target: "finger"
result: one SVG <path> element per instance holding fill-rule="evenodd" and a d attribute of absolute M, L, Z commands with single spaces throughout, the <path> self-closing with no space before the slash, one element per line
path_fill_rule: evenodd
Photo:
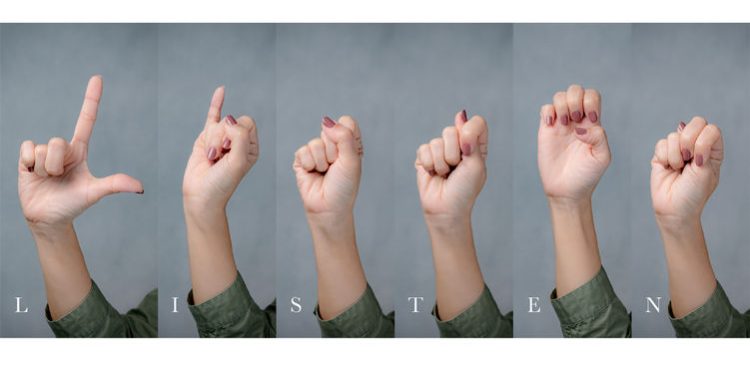
<path fill-rule="evenodd" d="M 34 171 L 38 176 L 43 177 L 47 177 L 48 175 L 45 169 L 45 163 L 47 151 L 47 144 L 36 145 L 34 152 L 35 158 L 34 167 Z"/>
<path fill-rule="evenodd" d="M 609 155 L 608 141 L 603 127 L 598 126 L 586 128 L 577 126 L 575 129 L 576 138 L 585 143 L 591 145 L 593 152 L 598 155 Z"/>
<path fill-rule="evenodd" d="M 695 116 L 679 133 L 680 147 L 681 153 L 684 161 L 689 161 L 695 153 L 694 151 L 695 143 L 699 135 L 703 131 L 707 124 L 706 120 L 704 118 Z"/>
<path fill-rule="evenodd" d="M 59 176 L 63 174 L 64 168 L 64 161 L 67 150 L 67 142 L 61 138 L 52 138 L 48 143 L 45 167 L 46 172 L 51 176 Z"/>
<path fill-rule="evenodd" d="M 142 183 L 138 180 L 126 174 L 119 173 L 102 178 L 96 178 L 92 183 L 90 187 L 90 194 L 89 199 L 91 199 L 95 202 L 108 195 L 126 192 L 142 194 L 144 191 Z"/>
<path fill-rule="evenodd" d="M 569 118 L 568 105 L 566 96 L 566 92 L 557 92 L 553 97 L 553 104 L 559 125 L 560 124 L 566 127 L 569 123 Z"/>
<path fill-rule="evenodd" d="M 358 127 L 355 120 L 348 116 L 342 117 L 346 124 L 334 122 L 330 117 L 325 116 L 322 125 L 323 130 L 330 140 L 335 144 L 338 151 L 338 157 L 356 161 L 359 159 L 362 152 L 361 141 L 357 139 L 357 134 L 359 134 Z"/>
<path fill-rule="evenodd" d="M 207 125 L 204 135 L 205 139 L 206 156 L 209 161 L 216 161 L 220 159 L 224 153 L 225 147 L 231 148 L 231 141 L 227 143 L 228 138 L 227 138 L 223 121 L 216 123 L 211 123 Z"/>
<path fill-rule="evenodd" d="M 554 106 L 550 104 L 546 104 L 541 107 L 540 112 L 540 120 L 543 125 L 550 127 L 554 126 L 555 120 L 555 110 Z"/>
<path fill-rule="evenodd" d="M 669 168 L 667 139 L 662 139 L 657 142 L 655 148 L 654 159 L 661 165 L 666 168 Z"/>
<path fill-rule="evenodd" d="M 214 92 L 210 101 L 206 122 L 209 123 L 215 123 L 221 121 L 221 113 L 223 105 L 225 94 L 225 86 L 221 86 L 216 88 Z"/>
<path fill-rule="evenodd" d="M 465 109 L 463 109 L 455 114 L 454 119 L 454 124 L 456 128 L 460 131 L 461 127 L 467 122 L 468 122 L 468 117 L 467 113 Z"/>
<path fill-rule="evenodd" d="M 429 143 L 432 156 L 435 170 L 438 175 L 443 176 L 447 176 L 450 171 L 450 166 L 446 163 L 444 153 L 444 146 L 442 138 L 436 138 L 432 140 Z"/>
<path fill-rule="evenodd" d="M 336 159 L 337 155 L 337 149 L 335 143 L 333 143 L 325 131 L 321 131 L 321 138 L 324 144 L 326 152 L 326 159 L 329 164 L 333 163 Z"/>
<path fill-rule="evenodd" d="M 418 158 L 419 162 L 426 172 L 430 174 L 430 175 L 434 175 L 435 173 L 433 160 L 430 148 L 430 146 L 426 144 L 422 144 L 418 149 Z"/>
<path fill-rule="evenodd" d="M 225 157 L 220 160 L 226 159 L 230 161 L 230 166 L 235 166 L 247 172 L 248 160 L 252 165 L 259 155 L 259 149 L 254 129 L 248 129 L 239 126 L 223 123 L 226 142 L 230 145 L 230 149 L 225 148 L 224 153 Z"/>
<path fill-rule="evenodd" d="M 600 94 L 597 90 L 593 89 L 586 89 L 584 93 L 583 102 L 584 112 L 587 119 L 593 124 L 597 125 L 600 123 L 601 105 L 601 99 Z"/>
<path fill-rule="evenodd" d="M 584 90 L 580 85 L 572 84 L 568 89 L 566 94 L 566 98 L 571 120 L 576 123 L 580 123 L 584 119 L 583 104 Z"/>
<path fill-rule="evenodd" d="M 259 156 L 259 142 L 257 128 L 255 121 L 252 117 L 244 115 L 239 117 L 236 121 L 237 129 L 242 130 L 247 134 L 247 142 L 248 148 L 246 154 L 257 156 Z M 230 131 L 225 126 L 225 132 L 230 133 Z M 234 119 L 231 115 L 227 115 L 228 118 Z M 244 133 L 241 131 L 236 132 L 239 134 Z M 236 127 L 228 127 L 233 129 Z"/>
<path fill-rule="evenodd" d="M 678 132 L 680 132 L 686 127 L 686 123 L 684 121 L 680 121 L 678 125 Z"/>
<path fill-rule="evenodd" d="M 667 140 L 668 151 L 667 155 L 669 164 L 672 169 L 678 171 L 682 169 L 684 165 L 683 155 L 680 148 L 680 138 L 678 132 L 673 132 L 668 135 Z"/>
<path fill-rule="evenodd" d="M 442 133 L 442 138 L 444 150 L 444 158 L 446 163 L 450 166 L 454 167 L 459 164 L 461 158 L 461 154 L 458 135 L 458 129 L 454 126 L 445 127 Z"/>
<path fill-rule="evenodd" d="M 723 161 L 724 151 L 723 138 L 720 130 L 715 124 L 710 124 L 705 127 L 698 137 L 695 143 L 695 163 L 697 167 L 702 167 L 706 161 L 712 161 L 720 163 Z"/>
<path fill-rule="evenodd" d="M 299 165 L 306 171 L 309 172 L 315 169 L 315 163 L 312 155 L 307 144 L 298 149 L 295 155 Z"/>
<path fill-rule="evenodd" d="M 308 147 L 313 158 L 315 165 L 315 169 L 319 172 L 323 173 L 328 169 L 328 165 L 326 155 L 325 147 L 323 141 L 319 138 L 315 138 L 308 142 Z"/>
<path fill-rule="evenodd" d="M 21 145 L 20 150 L 19 163 L 21 168 L 26 171 L 32 172 L 35 164 L 35 146 L 33 142 L 29 140 L 25 140 Z"/>
<path fill-rule="evenodd" d="M 475 115 L 466 123 L 462 127 L 459 133 L 459 137 L 460 145 L 463 157 L 470 157 L 476 154 L 486 159 L 488 138 L 488 129 L 484 118 Z"/>
<path fill-rule="evenodd" d="M 98 75 L 91 77 L 88 83 L 80 113 L 76 125 L 72 141 L 79 141 L 85 144 L 89 142 L 97 116 L 98 108 L 103 89 L 103 85 L 101 76 Z"/>
<path fill-rule="evenodd" d="M 356 120 L 352 117 L 348 115 L 344 115 L 338 119 L 338 123 L 351 131 L 354 137 L 356 146 L 357 146 L 358 152 L 361 156 L 363 153 L 363 146 L 362 142 L 360 129 Z"/>

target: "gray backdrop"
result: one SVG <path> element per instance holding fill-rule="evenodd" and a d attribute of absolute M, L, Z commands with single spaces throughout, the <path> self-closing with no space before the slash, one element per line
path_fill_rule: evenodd
<path fill-rule="evenodd" d="M 361 184 L 355 208 L 358 247 L 367 277 L 385 313 L 393 310 L 395 253 L 393 237 L 393 205 L 396 192 L 393 188 L 393 113 L 391 104 L 392 82 L 389 58 L 394 25 L 278 25 L 277 30 L 277 124 L 280 135 L 277 140 L 277 289 L 279 298 L 278 333 L 279 337 L 319 337 L 320 333 L 313 311 L 317 299 L 315 263 L 310 235 L 292 167 L 295 150 L 319 134 L 322 115 L 327 115 L 335 119 L 344 114 L 353 115 L 359 122 L 365 152 Z M 303 312 L 291 313 L 290 297 L 301 297 Z"/>
<path fill-rule="evenodd" d="M 246 113 L 256 120 L 260 147 L 260 157 L 234 194 L 227 208 L 236 264 L 255 301 L 263 308 L 275 298 L 274 282 L 275 268 L 275 120 L 274 52 L 275 32 L 273 25 L 158 25 L 159 137 L 159 234 L 160 336 L 174 337 L 197 336 L 196 325 L 186 305 L 187 294 L 191 287 L 182 202 L 182 182 L 184 169 L 196 138 L 203 129 L 211 95 L 216 87 L 226 84 L 225 101 L 222 115 L 233 114 L 236 118 Z M 178 313 L 173 313 L 173 297 L 178 297 Z"/>
<path fill-rule="evenodd" d="M 630 106 L 631 29 L 629 25 L 515 25 L 514 30 L 513 93 L 514 143 L 513 152 L 514 283 L 515 337 L 561 337 L 559 322 L 549 301 L 549 295 L 555 285 L 554 250 L 548 206 L 542 187 L 537 164 L 537 136 L 540 106 L 551 102 L 555 91 L 564 91 L 572 82 L 598 89 L 602 95 L 602 124 L 607 133 L 613 160 L 599 184 L 593 198 L 593 207 L 602 261 L 616 291 L 627 307 L 631 308 L 630 297 L 631 253 L 629 243 L 628 210 L 630 199 L 628 188 L 629 174 Z M 539 297 L 541 313 L 529 313 L 529 297 Z"/>
<path fill-rule="evenodd" d="M 444 127 L 452 126 L 455 113 L 464 107 L 470 115 L 483 115 L 488 122 L 489 138 L 486 183 L 475 205 L 472 221 L 476 248 L 484 278 L 502 312 L 506 313 L 512 309 L 512 250 L 510 240 L 512 233 L 512 193 L 511 189 L 512 155 L 512 68 L 512 25 L 398 25 L 391 53 L 394 58 L 392 75 L 395 80 L 393 94 L 395 161 L 395 193 L 392 200 L 396 205 L 394 244 L 398 274 L 396 335 L 400 337 L 438 337 L 438 331 L 431 310 L 435 302 L 434 272 L 430 239 L 425 225 L 416 184 L 415 157 L 418 146 L 440 136 Z M 417 314 L 413 312 L 413 306 L 408 297 L 424 297 Z"/>
<path fill-rule="evenodd" d="M 93 74 L 103 74 L 104 92 L 89 149 L 89 165 L 94 175 L 102 176 L 118 172 L 127 173 L 142 180 L 145 195 L 121 194 L 105 198 L 76 219 L 76 229 L 92 276 L 112 304 L 121 311 L 134 307 L 157 283 L 156 251 L 157 179 L 156 161 L 157 153 L 156 40 L 155 25 L 2 25 L 2 31 L 2 155 L 0 207 L 2 219 L 2 270 L 0 299 L 6 308 L 0 313 L 4 336 L 21 337 L 52 336 L 43 312 L 46 301 L 36 249 L 21 212 L 17 194 L 17 162 L 20 143 L 26 139 L 45 144 L 52 136 L 61 136 L 69 140 L 73 133 L 88 79 Z M 15 296 L 22 296 L 30 312 L 15 315 L 15 303 L 9 307 Z"/>

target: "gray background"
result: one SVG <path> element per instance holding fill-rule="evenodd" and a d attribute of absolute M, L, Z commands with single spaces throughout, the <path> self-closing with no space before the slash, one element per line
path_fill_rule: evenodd
<path fill-rule="evenodd" d="M 516 25 L 514 29 L 513 92 L 514 144 L 513 149 L 514 287 L 514 328 L 516 337 L 561 337 L 559 322 L 549 301 L 549 295 L 555 285 L 554 250 L 548 206 L 542 187 L 537 164 L 537 133 L 539 125 L 539 111 L 542 104 L 552 103 L 552 97 L 556 91 L 564 91 L 572 82 L 598 89 L 602 96 L 602 124 L 607 133 L 613 160 L 594 193 L 593 207 L 602 261 L 616 291 L 627 307 L 631 307 L 630 279 L 632 254 L 629 244 L 629 152 L 632 118 L 629 105 L 631 96 L 631 27 L 627 25 Z M 539 297 L 541 313 L 529 313 L 529 299 L 533 296 Z"/>
<path fill-rule="evenodd" d="M 476 249 L 485 280 L 503 314 L 512 309 L 512 250 L 510 240 L 512 233 L 512 188 L 511 181 L 512 163 L 512 68 L 512 25 L 398 25 L 393 47 L 395 88 L 393 92 L 395 161 L 395 193 L 392 199 L 395 203 L 396 227 L 393 243 L 396 251 L 398 273 L 396 334 L 400 337 L 438 337 L 438 331 L 431 310 L 435 302 L 434 272 L 430 239 L 425 225 L 416 184 L 415 157 L 418 146 L 440 136 L 444 127 L 452 126 L 455 113 L 464 107 L 470 115 L 482 115 L 488 121 L 489 139 L 486 183 L 475 205 L 472 222 Z M 424 296 L 419 313 L 413 313 L 413 305 L 407 297 Z"/>
<path fill-rule="evenodd" d="M 393 40 L 393 25 L 278 25 L 277 29 L 276 66 L 277 78 L 277 123 L 279 136 L 277 140 L 277 290 L 279 298 L 278 337 L 319 337 L 321 333 L 312 311 L 317 300 L 315 263 L 310 235 L 292 167 L 295 150 L 319 134 L 322 115 L 327 115 L 335 119 L 345 114 L 353 115 L 359 122 L 364 148 L 363 170 L 355 210 L 358 247 L 368 280 L 385 312 L 393 311 L 395 251 L 393 237 L 393 205 L 396 192 L 393 188 L 393 141 L 394 119 L 391 102 L 392 86 L 391 63 L 388 59 Z M 301 297 L 303 312 L 291 313 L 290 297 Z"/>
<path fill-rule="evenodd" d="M 634 85 L 637 89 L 632 92 L 630 148 L 631 162 L 630 166 L 631 224 L 632 256 L 636 264 L 632 281 L 632 293 L 635 297 L 629 306 L 633 311 L 633 334 L 637 337 L 675 337 L 667 316 L 668 286 L 665 260 L 661 241 L 652 211 L 649 186 L 650 162 L 656 142 L 675 130 L 680 120 L 687 121 L 698 114 L 721 127 L 725 143 L 725 159 L 722 168 L 720 184 L 706 206 L 703 216 L 703 228 L 715 273 L 735 307 L 743 312 L 750 307 L 750 271 L 749 232 L 750 204 L 747 144 L 750 139 L 747 120 L 747 104 L 750 99 L 750 66 L 748 34 L 750 30 L 747 25 L 635 25 L 633 29 L 634 71 Z M 663 305 L 660 313 L 645 314 L 645 296 L 662 296 Z"/>
<path fill-rule="evenodd" d="M 158 57 L 159 109 L 159 234 L 160 336 L 173 337 L 197 336 L 196 325 L 186 305 L 187 294 L 191 287 L 182 202 L 182 182 L 184 169 L 196 138 L 203 129 L 211 95 L 217 86 L 226 85 L 225 103 L 222 115 L 232 114 L 236 117 L 246 114 L 254 118 L 257 126 L 260 148 L 260 157 L 233 195 L 227 209 L 236 263 L 255 301 L 262 309 L 274 299 L 275 255 L 275 120 L 274 52 L 275 32 L 273 25 L 158 25 L 159 52 Z M 173 313 L 173 297 L 178 297 L 178 313 Z"/>
<path fill-rule="evenodd" d="M 4 336 L 36 337 L 53 335 L 44 318 L 45 295 L 36 249 L 21 212 L 17 194 L 17 162 L 20 143 L 26 139 L 45 144 L 52 136 L 61 136 L 69 140 L 73 133 L 88 79 L 93 74 L 103 74 L 104 92 L 89 149 L 89 167 L 96 177 L 118 172 L 127 173 L 141 180 L 145 189 L 145 195 L 121 194 L 105 198 L 90 208 L 76 220 L 76 229 L 92 276 L 112 304 L 121 311 L 136 306 L 148 291 L 157 286 L 156 243 L 157 188 L 156 150 L 157 146 L 156 87 L 156 27 L 151 25 L 2 25 L 2 144 L 2 190 L 0 207 L 2 214 L 2 283 L 0 300 L 6 301 L 1 316 Z M 30 311 L 25 314 L 14 314 L 15 307 L 7 304 L 22 295 Z"/>

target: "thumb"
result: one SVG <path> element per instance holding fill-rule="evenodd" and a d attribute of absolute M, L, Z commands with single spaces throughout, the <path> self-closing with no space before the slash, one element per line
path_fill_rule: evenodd
<path fill-rule="evenodd" d="M 354 124 L 355 128 L 348 127 L 339 122 L 336 122 L 326 115 L 323 119 L 322 125 L 324 134 L 335 144 L 338 151 L 338 156 L 346 159 L 355 160 L 359 160 L 360 154 L 357 138 L 355 135 L 356 127 L 356 123 Z"/>
<path fill-rule="evenodd" d="M 140 194 L 144 193 L 143 185 L 140 181 L 126 174 L 120 173 L 101 178 L 95 178 L 89 188 L 89 200 L 95 202 L 108 195 L 125 192 L 135 193 Z"/>
<path fill-rule="evenodd" d="M 591 146 L 595 155 L 608 155 L 609 151 L 607 139 L 604 129 L 600 126 L 593 126 L 588 128 L 578 127 L 575 128 L 575 135 L 577 139 Z"/>
<path fill-rule="evenodd" d="M 459 127 L 457 127 L 459 131 L 459 138 L 460 146 L 463 158 L 479 155 L 483 160 L 487 157 L 488 135 L 488 129 L 484 118 L 475 115 L 470 119 Z"/>

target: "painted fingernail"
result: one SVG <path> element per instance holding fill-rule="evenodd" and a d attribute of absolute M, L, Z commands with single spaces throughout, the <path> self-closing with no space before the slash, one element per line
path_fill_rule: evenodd
<path fill-rule="evenodd" d="M 562 125 L 567 126 L 569 122 L 568 116 L 567 114 L 563 114 L 560 118 L 560 123 L 561 121 Z"/>
<path fill-rule="evenodd" d="M 468 120 L 467 112 L 464 108 L 461 113 L 461 118 L 463 122 L 467 122 Z"/>
<path fill-rule="evenodd" d="M 468 156 L 471 155 L 472 148 L 470 144 L 466 143 L 463 143 L 461 146 L 462 153 L 464 156 Z"/>
<path fill-rule="evenodd" d="M 207 154 L 209 160 L 213 161 L 217 154 L 217 152 L 215 148 L 213 147 L 211 147 L 208 152 L 208 156 Z"/>
<path fill-rule="evenodd" d="M 545 121 L 548 126 L 552 126 L 553 124 L 553 120 L 552 116 L 547 116 Z"/>
<path fill-rule="evenodd" d="M 145 190 L 142 189 L 141 191 L 137 192 L 136 193 L 136 194 L 143 195 L 145 191 Z"/>
<path fill-rule="evenodd" d="M 685 128 L 686 126 L 686 124 L 682 121 L 680 121 L 679 124 L 679 129 L 681 130 Z"/>
<path fill-rule="evenodd" d="M 32 172 L 34 171 L 34 167 L 28 167 L 28 172 Z"/>
<path fill-rule="evenodd" d="M 691 154 L 689 150 L 685 149 L 683 149 L 682 152 L 683 161 L 689 161 L 691 157 Z"/>
<path fill-rule="evenodd" d="M 581 112 L 579 111 L 574 111 L 571 115 L 572 118 L 574 122 L 581 122 L 583 116 Z"/>
<path fill-rule="evenodd" d="M 229 124 L 232 125 L 236 125 L 237 123 L 236 119 L 231 115 L 227 115 L 226 118 Z"/>
<path fill-rule="evenodd" d="M 703 156 L 699 154 L 695 157 L 696 166 L 697 165 L 699 167 L 703 166 Z"/>
<path fill-rule="evenodd" d="M 576 133 L 580 135 L 583 135 L 587 133 L 587 129 L 583 128 L 575 128 Z"/>
<path fill-rule="evenodd" d="M 336 124 L 330 117 L 326 116 L 324 116 L 323 121 L 324 125 L 327 127 L 331 128 L 335 126 Z"/>
<path fill-rule="evenodd" d="M 231 140 L 229 139 L 225 139 L 222 146 L 223 149 L 230 149 L 231 144 Z"/>
<path fill-rule="evenodd" d="M 589 111 L 588 117 L 591 122 L 596 123 L 598 119 L 598 116 L 596 112 L 595 111 L 591 111 L 590 113 Z"/>

